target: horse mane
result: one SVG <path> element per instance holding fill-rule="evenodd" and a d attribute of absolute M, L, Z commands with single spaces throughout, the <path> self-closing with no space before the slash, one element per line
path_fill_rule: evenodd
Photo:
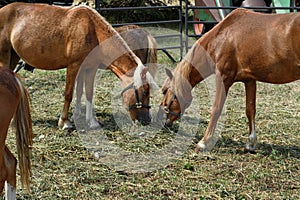
<path fill-rule="evenodd" d="M 202 42 L 202 38 L 200 38 L 191 48 L 183 59 L 177 66 L 174 71 L 174 77 L 172 81 L 172 85 L 171 86 L 177 97 L 183 104 L 181 105 L 185 105 L 190 103 L 192 99 L 191 91 L 194 86 L 202 80 L 211 74 L 213 69 L 214 64 L 212 59 L 206 50 L 204 46 L 205 46 L 206 40 Z"/>
<path fill-rule="evenodd" d="M 90 7 L 82 5 L 83 6 L 77 6 L 80 7 L 90 10 L 92 12 L 87 12 L 89 16 L 92 20 L 95 25 L 95 27 L 102 27 L 106 30 L 105 31 L 107 34 L 105 39 L 109 38 L 113 36 L 115 40 L 114 42 L 116 42 L 120 45 L 118 48 L 122 47 L 131 55 L 130 57 L 135 59 L 133 61 L 137 63 L 137 65 L 141 64 L 141 62 L 139 58 L 135 55 L 129 47 L 128 45 L 116 30 L 108 23 L 106 19 L 95 10 L 90 8 Z M 100 34 L 98 30 L 99 29 L 95 29 L 98 39 L 99 43 L 102 42 L 99 36 Z"/>
<path fill-rule="evenodd" d="M 191 102 L 192 98 L 191 92 L 192 88 L 190 81 L 190 75 L 194 66 L 191 64 L 191 60 L 193 55 L 193 49 L 191 49 L 183 59 L 177 66 L 174 71 L 174 75 L 171 86 L 173 91 L 174 91 L 180 103 L 180 105 L 187 105 L 185 104 Z"/>
<path fill-rule="evenodd" d="M 147 65 L 149 65 L 149 70 L 150 74 L 154 77 L 156 74 L 158 66 L 157 65 L 157 45 L 155 39 L 148 33 L 147 37 L 148 41 L 147 58 Z"/>

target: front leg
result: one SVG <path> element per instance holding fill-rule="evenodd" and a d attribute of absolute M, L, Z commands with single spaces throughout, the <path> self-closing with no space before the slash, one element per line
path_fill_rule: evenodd
<path fill-rule="evenodd" d="M 74 120 L 80 117 L 81 113 L 81 102 L 82 98 L 83 90 L 85 79 L 85 70 L 81 69 L 80 69 L 77 76 L 76 81 L 76 98 L 75 109 L 73 113 L 73 118 Z"/>
<path fill-rule="evenodd" d="M 9 149 L 5 145 L 4 158 L 4 162 L 7 174 L 7 176 L 5 184 L 5 199 L 8 200 L 15 200 L 16 198 L 16 173 L 17 161 L 16 159 Z"/>
<path fill-rule="evenodd" d="M 91 68 L 84 71 L 86 71 L 85 75 L 86 75 L 85 79 L 85 83 L 86 101 L 86 122 L 88 123 L 89 127 L 90 128 L 94 129 L 100 127 L 100 125 L 97 119 L 93 115 L 93 104 L 94 86 L 94 82 L 97 70 L 97 67 L 93 67 Z"/>
<path fill-rule="evenodd" d="M 217 141 L 217 139 L 215 135 L 215 131 L 218 120 L 222 112 L 223 107 L 226 100 L 227 95 L 229 88 L 232 84 L 234 82 L 228 81 L 224 81 L 220 72 L 216 72 L 216 93 L 213 105 L 211 114 L 210 121 L 207 128 L 203 138 L 202 139 L 197 145 L 195 151 L 198 152 L 208 151 L 211 150 Z"/>
<path fill-rule="evenodd" d="M 256 103 L 256 81 L 253 80 L 245 83 L 246 97 L 246 114 L 248 119 L 249 127 L 249 139 L 247 145 L 246 143 L 245 151 L 249 152 L 254 153 L 257 145 L 257 138 L 255 128 L 255 123 Z"/>
<path fill-rule="evenodd" d="M 5 195 L 4 199 L 7 200 L 16 200 L 16 188 L 11 185 L 6 181 L 5 184 Z"/>

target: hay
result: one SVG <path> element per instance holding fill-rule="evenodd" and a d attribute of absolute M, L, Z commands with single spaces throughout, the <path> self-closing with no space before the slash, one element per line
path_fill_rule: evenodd
<path fill-rule="evenodd" d="M 212 152 L 201 155 L 195 155 L 193 150 L 195 142 L 201 138 L 207 126 L 210 110 L 210 102 L 209 95 L 203 84 L 196 87 L 193 95 L 198 99 L 192 103 L 200 102 L 197 108 L 202 112 L 188 111 L 189 120 L 197 119 L 194 128 L 186 135 L 188 139 L 186 152 L 156 169 L 136 173 L 127 168 L 120 170 L 120 165 L 126 161 L 126 157 L 119 159 L 115 166 L 110 167 L 97 159 L 92 144 L 86 146 L 81 136 L 85 133 L 76 132 L 68 133 L 57 129 L 57 120 L 63 104 L 64 77 L 65 70 L 46 72 L 37 69 L 33 74 L 22 72 L 27 87 L 31 95 L 32 101 L 32 108 L 33 126 L 35 135 L 32 162 L 33 175 L 31 185 L 31 195 L 22 189 L 18 180 L 18 199 L 200 199 L 267 199 L 271 197 L 275 199 L 300 199 L 300 149 L 299 145 L 300 137 L 299 130 L 300 110 L 300 86 L 299 81 L 292 84 L 276 86 L 265 84 L 258 84 L 256 121 L 259 145 L 257 154 L 244 154 L 243 148 L 247 140 L 247 122 L 245 114 L 245 96 L 243 84 L 235 84 L 230 91 L 226 106 L 226 120 L 219 140 Z M 118 80 L 109 72 L 104 71 L 101 81 L 102 85 L 97 90 L 95 107 L 98 118 L 105 124 L 104 135 L 108 138 L 109 144 L 132 153 L 139 153 L 143 155 L 162 149 L 176 138 L 176 133 L 166 130 L 158 131 L 154 134 L 152 129 L 135 129 L 130 125 L 121 130 L 113 120 L 110 94 L 113 83 Z M 8 139 L 9 148 L 14 149 L 14 134 L 10 133 Z M 160 53 L 160 61 L 166 63 L 170 62 Z M 135 162 L 134 169 L 145 169 Z"/>

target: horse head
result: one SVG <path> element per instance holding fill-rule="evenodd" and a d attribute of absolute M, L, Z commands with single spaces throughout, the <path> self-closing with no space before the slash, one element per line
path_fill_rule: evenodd
<path fill-rule="evenodd" d="M 168 69 L 166 69 L 167 76 L 168 76 L 164 83 L 162 87 L 162 92 L 164 96 L 159 108 L 159 110 L 157 118 L 161 121 L 165 121 L 165 126 L 170 127 L 172 126 L 174 121 L 179 119 L 182 115 L 182 111 L 179 100 L 178 99 L 176 94 L 175 93 L 175 89 L 171 86 L 171 82 L 174 80 L 172 72 Z"/>
<path fill-rule="evenodd" d="M 139 65 L 136 69 L 133 78 L 134 81 L 125 87 L 121 93 L 121 95 L 123 98 L 123 102 L 129 112 L 130 116 L 133 121 L 138 121 L 143 125 L 147 125 L 151 122 L 150 107 L 151 109 L 150 102 L 150 89 L 157 89 L 158 87 L 154 81 L 153 77 L 152 76 L 148 71 L 148 67 L 144 67 L 143 65 Z"/>

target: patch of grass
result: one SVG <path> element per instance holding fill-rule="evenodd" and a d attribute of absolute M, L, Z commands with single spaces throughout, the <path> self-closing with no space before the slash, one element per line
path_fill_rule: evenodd
<path fill-rule="evenodd" d="M 65 83 L 65 70 L 53 71 L 46 71 L 36 70 L 33 74 L 22 71 L 21 74 L 30 93 L 32 101 L 32 109 L 33 127 L 35 136 L 32 157 L 32 168 L 31 195 L 22 189 L 18 180 L 18 188 L 17 195 L 18 199 L 271 199 L 300 199 L 300 149 L 299 145 L 300 137 L 299 133 L 300 107 L 300 86 L 299 81 L 285 85 L 258 84 L 257 97 L 257 108 L 256 123 L 259 146 L 256 154 L 246 154 L 242 151 L 247 140 L 248 128 L 245 112 L 245 97 L 244 86 L 238 82 L 230 90 L 226 105 L 226 116 L 220 138 L 216 146 L 210 153 L 195 155 L 193 149 L 195 144 L 202 136 L 208 124 L 211 102 L 209 91 L 204 83 L 199 84 L 194 90 L 194 99 L 191 107 L 186 114 L 190 123 L 196 122 L 188 133 L 191 138 L 187 143 L 187 148 L 182 155 L 157 169 L 146 172 L 132 173 L 112 168 L 95 158 L 91 148 L 84 141 L 82 133 L 77 132 L 67 133 L 57 128 L 57 121 L 63 106 L 63 94 Z M 103 71 L 102 76 L 98 79 L 95 102 L 96 115 L 105 125 L 103 129 L 111 145 L 130 152 L 144 154 L 164 148 L 177 135 L 165 129 L 156 133 L 156 128 L 132 129 L 132 134 L 126 133 L 125 129 L 120 129 L 114 119 L 113 113 L 123 107 L 113 108 L 111 93 L 117 85 L 117 79 L 110 71 Z M 16 156 L 14 132 L 10 131 L 7 141 L 8 145 Z M 174 67 L 160 51 L 159 56 L 160 63 L 170 67 Z M 153 95 L 153 103 L 157 106 L 162 96 L 158 92 Z M 126 163 L 126 157 L 114 162 Z"/>

